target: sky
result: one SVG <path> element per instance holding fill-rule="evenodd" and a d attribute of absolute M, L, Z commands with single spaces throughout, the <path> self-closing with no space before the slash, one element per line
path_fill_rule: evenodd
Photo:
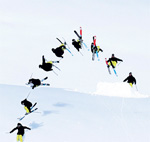
<path fill-rule="evenodd" d="M 0 74 L 0 83 L 3 84 L 24 85 L 32 75 L 33 78 L 39 78 L 41 79 L 47 76 L 49 77 L 47 81 L 52 87 L 67 88 L 85 92 L 94 92 L 99 84 L 107 82 L 110 83 L 122 82 L 128 75 L 131 71 L 137 80 L 137 86 L 139 91 L 143 94 L 150 95 L 150 90 L 148 89 L 149 79 L 148 81 L 150 69 L 149 62 L 150 48 L 149 50 L 150 27 L 149 29 L 150 21 L 150 5 L 148 0 L 131 0 L 122 1 L 118 0 L 91 0 L 87 1 L 83 0 L 71 0 L 73 1 L 66 0 L 62 1 L 58 0 L 53 1 L 49 0 L 28 0 L 24 1 L 16 0 L 13 1 L 7 0 L 3 1 L 0 1 L 0 63 L 1 67 Z M 45 72 L 37 67 L 42 63 L 42 55 L 44 55 L 47 60 L 59 60 L 50 50 L 59 46 L 60 44 L 56 39 L 56 37 L 60 38 L 64 37 L 70 47 L 70 51 L 75 55 L 71 56 L 66 50 L 64 57 L 57 66 L 61 69 L 61 71 L 54 69 L 58 76 L 57 76 L 52 72 Z M 72 46 L 71 42 L 73 38 L 77 39 L 77 36 L 72 32 L 76 29 L 79 33 L 79 27 L 82 27 L 83 33 L 83 40 L 89 48 L 92 41 L 92 38 L 95 34 L 97 38 L 97 44 L 103 49 L 104 53 L 99 53 L 100 61 L 92 61 L 92 53 L 85 48 L 81 50 L 83 56 Z M 112 70 L 112 75 L 109 75 L 105 63 L 105 58 L 110 58 L 112 53 L 114 53 L 116 57 L 123 59 L 123 63 L 119 64 L 116 69 L 119 77 L 115 77 Z"/>

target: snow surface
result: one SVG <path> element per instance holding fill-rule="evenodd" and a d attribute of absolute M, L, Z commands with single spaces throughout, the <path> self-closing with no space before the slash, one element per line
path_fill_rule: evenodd
<path fill-rule="evenodd" d="M 18 122 L 17 118 L 24 115 L 25 111 L 23 107 L 20 103 L 23 99 L 27 97 L 28 93 L 30 93 L 28 100 L 32 102 L 32 103 L 37 102 L 38 109 L 36 113 L 33 113 L 25 117 L 21 122 L 23 126 L 28 126 L 32 129 L 31 131 L 27 130 L 24 137 L 24 142 L 45 142 L 43 141 L 52 142 L 149 142 L 150 140 L 150 98 L 139 94 L 136 97 L 135 91 L 130 91 L 132 96 L 128 93 L 126 98 L 125 94 L 121 97 L 97 95 L 100 94 L 99 86 L 94 94 L 87 94 L 79 92 L 66 89 L 58 88 L 44 87 L 40 87 L 33 90 L 30 88 L 22 86 L 0 85 L 0 113 L 1 111 L 0 120 L 0 137 L 3 142 L 16 142 L 16 131 L 11 134 L 6 133 L 15 127 Z M 104 88 L 105 84 L 98 84 Z M 107 94 L 107 91 L 102 94 Z M 126 92 L 125 89 L 121 91 Z"/>

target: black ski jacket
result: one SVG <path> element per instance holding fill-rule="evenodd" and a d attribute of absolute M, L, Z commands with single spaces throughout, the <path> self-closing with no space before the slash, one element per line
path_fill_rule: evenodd
<path fill-rule="evenodd" d="M 33 89 L 37 86 L 41 85 L 41 81 L 39 79 L 35 79 L 33 78 L 29 80 L 28 84 L 32 83 L 33 85 L 32 89 Z"/>
<path fill-rule="evenodd" d="M 24 133 L 24 129 L 26 129 L 31 130 L 31 129 L 25 126 L 22 126 L 14 128 L 12 131 L 9 132 L 11 133 L 15 131 L 16 130 L 18 130 L 17 135 L 22 135 L 23 137 Z"/>
<path fill-rule="evenodd" d="M 52 64 L 50 63 L 45 63 L 43 64 L 39 67 L 46 71 L 50 71 L 54 69 L 52 69 Z"/>
<path fill-rule="evenodd" d="M 21 103 L 25 104 L 23 105 L 26 106 L 28 108 L 30 108 L 32 105 L 32 103 L 25 99 L 25 101 L 24 99 Z"/>
<path fill-rule="evenodd" d="M 135 83 L 136 85 L 136 81 L 135 76 L 134 78 L 131 74 L 131 76 L 128 76 L 123 82 L 127 81 L 129 83 L 133 83 L 131 84 Z"/>
<path fill-rule="evenodd" d="M 99 51 L 98 51 L 98 50 L 97 46 L 94 46 L 93 42 L 91 45 L 91 52 L 94 53 L 92 52 L 96 53 L 97 50 L 98 52 L 100 51 L 103 52 L 103 51 L 100 47 Z"/>
<path fill-rule="evenodd" d="M 106 62 L 115 61 L 115 62 L 119 61 L 123 62 L 123 60 L 115 57 L 110 57 L 112 58 L 108 58 L 110 59 Z"/>
<path fill-rule="evenodd" d="M 62 57 L 63 58 L 62 54 L 63 56 L 64 52 L 64 49 L 67 48 L 63 45 L 59 46 L 61 47 L 57 47 L 57 48 L 52 50 L 53 53 L 58 57 Z"/>
<path fill-rule="evenodd" d="M 74 45 L 74 46 L 79 52 L 80 47 L 81 49 L 80 41 L 76 42 L 78 41 L 74 41 L 73 40 L 72 45 Z"/>

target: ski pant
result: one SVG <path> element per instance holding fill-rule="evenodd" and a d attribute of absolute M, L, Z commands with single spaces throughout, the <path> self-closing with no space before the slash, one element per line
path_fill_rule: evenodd
<path fill-rule="evenodd" d="M 131 83 L 128 84 L 132 87 L 133 87 L 133 84 Z"/>
<path fill-rule="evenodd" d="M 26 111 L 26 113 L 29 113 L 30 111 L 25 105 L 24 108 Z"/>
<path fill-rule="evenodd" d="M 23 140 L 22 135 L 17 135 L 17 142 L 20 142 L 18 141 L 23 142 Z"/>
<path fill-rule="evenodd" d="M 115 61 L 110 61 L 108 64 L 109 66 L 112 65 L 112 67 L 116 67 L 117 62 Z"/>

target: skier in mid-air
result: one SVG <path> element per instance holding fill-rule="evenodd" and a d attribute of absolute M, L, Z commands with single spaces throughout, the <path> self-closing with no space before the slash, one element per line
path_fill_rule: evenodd
<path fill-rule="evenodd" d="M 74 45 L 74 46 L 78 51 L 78 53 L 80 48 L 81 50 L 81 44 L 82 44 L 80 40 L 77 40 L 77 41 L 74 39 L 72 39 L 72 45 Z"/>
<path fill-rule="evenodd" d="M 27 114 L 31 112 L 31 107 L 33 107 L 31 102 L 26 99 L 25 98 L 22 102 L 21 100 L 21 104 L 25 106 L 24 107 L 26 111 Z M 36 104 L 35 102 L 34 106 Z"/>
<path fill-rule="evenodd" d="M 127 81 L 130 85 L 132 88 L 133 84 L 136 84 L 136 80 L 134 76 L 133 78 L 132 72 L 130 72 L 128 77 L 122 81 L 125 82 Z"/>
<path fill-rule="evenodd" d="M 39 65 L 39 69 L 40 68 L 46 71 L 52 71 L 53 70 L 52 67 L 54 66 L 53 63 L 59 63 L 59 61 L 51 61 L 45 62 L 45 59 L 43 55 L 42 58 L 42 65 Z M 57 68 L 56 65 L 55 67 Z"/>
<path fill-rule="evenodd" d="M 107 67 L 109 68 L 111 65 L 113 69 L 114 68 L 115 68 L 118 61 L 124 62 L 123 61 L 123 60 L 115 57 L 113 53 L 111 58 L 108 59 L 110 60 L 107 60 L 108 64 Z"/>
<path fill-rule="evenodd" d="M 95 55 L 96 53 L 98 58 L 99 58 L 98 55 L 99 51 L 103 52 L 103 51 L 100 47 L 100 46 L 93 45 L 95 44 L 92 42 L 91 45 L 92 59 L 93 61 L 95 57 Z"/>
<path fill-rule="evenodd" d="M 24 133 L 24 129 L 32 130 L 31 129 L 31 128 L 24 126 L 23 127 L 21 123 L 18 123 L 17 126 L 18 127 L 16 127 L 12 130 L 9 132 L 11 133 L 15 131 L 16 130 L 18 130 L 17 135 L 17 142 L 20 142 L 18 141 L 23 142 L 23 136 L 25 132 Z"/>
<path fill-rule="evenodd" d="M 39 86 L 42 85 L 45 86 L 43 85 L 49 86 L 51 84 L 44 83 L 40 83 L 42 82 L 48 78 L 49 77 L 45 77 L 45 78 L 41 80 L 40 79 L 36 79 L 32 78 L 28 80 L 30 81 L 26 84 L 29 85 L 32 87 L 33 90 L 34 88 Z"/>
<path fill-rule="evenodd" d="M 52 48 L 52 52 L 58 57 L 64 58 L 63 57 L 64 51 L 66 48 L 65 44 L 61 44 L 60 46 L 56 48 L 57 49 Z"/>

